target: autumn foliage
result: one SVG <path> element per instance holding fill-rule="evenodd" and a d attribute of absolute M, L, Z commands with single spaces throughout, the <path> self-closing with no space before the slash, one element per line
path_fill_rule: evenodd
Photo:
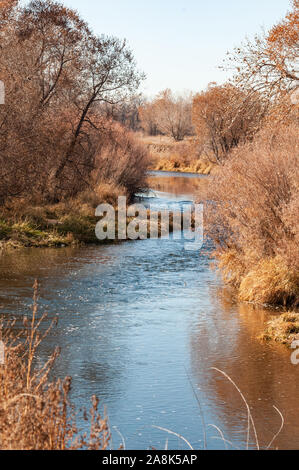
<path fill-rule="evenodd" d="M 260 128 L 265 112 L 266 104 L 259 94 L 248 91 L 246 92 L 233 85 L 227 84 L 220 86 L 211 84 L 206 91 L 196 95 L 193 101 L 193 107 L 192 111 L 193 123 L 197 136 L 198 145 L 202 147 L 202 151 L 217 163 L 221 163 L 235 147 L 251 139 Z"/>
<path fill-rule="evenodd" d="M 182 96 L 177 96 L 168 89 L 159 93 L 153 100 L 143 104 L 139 110 L 141 125 L 145 131 L 150 135 L 155 135 L 160 134 L 168 136 L 178 142 L 184 140 L 185 137 L 192 134 L 193 129 L 191 115 L 192 99 L 192 95 Z"/>
<path fill-rule="evenodd" d="M 24 7 L 17 2 L 0 2 L 0 31 L 1 39 L 0 78 L 5 85 L 6 96 L 5 105 L 0 106 L 0 202 L 10 197 L 30 196 L 51 202 L 57 202 L 64 198 L 73 197 L 100 180 L 98 162 L 109 158 L 107 153 L 101 158 L 101 151 L 107 148 L 107 135 L 114 140 L 119 153 L 127 155 L 128 168 L 132 169 L 134 160 L 138 162 L 141 180 L 137 182 L 135 173 L 132 179 L 128 174 L 130 170 L 122 171 L 121 183 L 125 188 L 128 181 L 128 193 L 134 192 L 133 180 L 140 186 L 146 169 L 145 152 L 129 137 L 127 141 L 122 138 L 123 132 L 120 127 L 116 128 L 110 119 L 103 120 L 102 106 L 106 103 L 110 104 L 124 102 L 135 91 L 143 77 L 137 70 L 133 56 L 125 42 L 110 36 L 95 36 L 76 12 L 54 1 L 34 0 Z M 128 140 L 133 152 L 128 155 Z M 119 159 L 115 150 L 111 159 Z M 94 180 L 95 172 L 99 176 Z"/>
<path fill-rule="evenodd" d="M 236 71 L 235 82 L 240 86 L 250 87 L 260 92 L 273 99 L 278 99 L 283 95 L 297 89 L 299 76 L 298 63 L 299 39 L 299 7 L 298 0 L 292 0 L 292 11 L 278 24 L 273 27 L 268 34 L 264 34 L 260 36 L 256 36 L 254 41 L 248 41 L 236 49 L 228 56 L 227 65 Z"/>
<path fill-rule="evenodd" d="M 233 83 L 223 87 L 214 87 L 194 99 L 194 111 L 197 133 L 205 133 L 215 156 L 221 155 L 220 164 L 211 179 L 207 193 L 206 228 L 215 245 L 214 255 L 226 280 L 236 288 L 239 300 L 269 304 L 280 304 L 288 306 L 299 306 L 299 259 L 298 255 L 299 235 L 299 148 L 298 144 L 299 126 L 299 101 L 295 97 L 298 90 L 298 73 L 296 62 L 298 55 L 298 1 L 293 1 L 293 11 L 266 36 L 247 44 L 245 48 L 236 50 L 238 65 Z M 252 107 L 245 105 L 253 99 Z"/>

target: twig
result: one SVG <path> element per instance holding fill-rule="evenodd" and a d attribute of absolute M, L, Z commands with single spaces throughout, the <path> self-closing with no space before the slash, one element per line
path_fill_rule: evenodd
<path fill-rule="evenodd" d="M 186 443 L 191 450 L 194 450 L 190 443 L 182 436 L 179 434 L 165 428 L 164 428 L 157 426 L 153 425 L 152 427 L 168 433 L 174 435 L 179 438 Z"/>
<path fill-rule="evenodd" d="M 226 451 L 227 449 L 227 447 L 226 442 L 230 442 L 226 440 L 223 433 L 220 428 L 219 429 L 216 425 L 210 424 L 209 423 L 208 427 L 211 427 L 216 429 L 219 433 L 225 445 Z"/>
<path fill-rule="evenodd" d="M 216 371 L 218 372 L 228 379 L 229 382 L 232 383 L 240 395 L 247 409 L 248 417 L 247 438 L 247 451 L 249 448 L 250 426 L 250 422 L 252 425 L 255 437 L 256 444 L 257 450 L 260 450 L 260 448 L 257 434 L 256 429 L 249 406 L 243 394 L 239 388 L 233 380 L 223 371 L 217 368 L 213 367 L 211 369 Z"/>
<path fill-rule="evenodd" d="M 281 432 L 284 426 L 284 418 L 282 414 L 279 409 L 275 406 L 272 407 L 277 411 L 280 416 L 282 421 L 281 424 L 279 431 L 277 432 L 267 447 L 266 450 L 270 449 L 272 445 Z"/>

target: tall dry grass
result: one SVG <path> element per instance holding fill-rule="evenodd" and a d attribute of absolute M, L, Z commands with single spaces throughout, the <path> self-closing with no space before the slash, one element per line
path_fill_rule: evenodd
<path fill-rule="evenodd" d="M 226 280 L 238 288 L 239 300 L 271 304 L 279 304 L 295 306 L 299 304 L 299 190 L 299 159 L 298 126 L 294 123 L 288 126 L 269 126 L 260 133 L 254 141 L 236 149 L 231 156 L 217 171 L 212 177 L 207 192 L 208 205 L 206 221 L 208 232 L 215 243 L 215 256 Z"/>
<path fill-rule="evenodd" d="M 204 174 L 209 174 L 214 166 L 214 165 L 207 156 L 203 156 L 201 147 L 196 139 L 192 137 L 186 138 L 182 141 L 178 142 L 171 138 L 166 136 L 146 136 L 140 135 L 139 138 L 142 143 L 147 146 L 149 153 L 149 157 L 150 168 L 154 170 L 163 171 L 190 172 Z"/>
<path fill-rule="evenodd" d="M 16 322 L 1 323 L 1 338 L 5 345 L 5 364 L 0 366 L 0 450 L 57 450 L 76 449 L 105 450 L 109 447 L 110 433 L 106 417 L 102 418 L 98 410 L 99 401 L 96 397 L 92 397 L 91 410 L 84 415 L 90 426 L 90 433 L 80 433 L 76 423 L 77 412 L 70 402 L 71 378 L 67 377 L 63 380 L 50 380 L 49 375 L 55 361 L 59 355 L 58 348 L 41 367 L 37 364 L 39 346 L 52 329 L 56 321 L 49 322 L 47 315 L 39 315 L 37 304 L 37 281 L 34 286 L 34 300 L 31 318 L 24 317 L 23 328 L 17 333 Z"/>

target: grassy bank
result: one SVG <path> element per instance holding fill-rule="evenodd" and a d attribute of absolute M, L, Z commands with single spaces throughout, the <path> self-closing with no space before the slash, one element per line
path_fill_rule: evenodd
<path fill-rule="evenodd" d="M 139 139 L 148 149 L 150 157 L 150 169 L 158 171 L 167 171 L 182 172 L 204 174 L 206 175 L 211 173 L 214 165 L 209 160 L 199 156 L 197 153 L 197 147 L 192 138 L 187 138 L 181 142 L 175 142 L 172 138 L 165 136 L 144 136 L 140 135 Z"/>
<path fill-rule="evenodd" d="M 97 241 L 93 231 L 96 223 L 96 219 L 91 217 L 81 216 L 70 214 L 54 220 L 46 220 L 42 226 L 38 223 L 31 220 L 21 221 L 15 223 L 10 220 L 0 220 L 0 248 L 37 247 L 60 247 L 73 245 L 81 243 L 96 243 Z"/>
<path fill-rule="evenodd" d="M 95 211 L 92 205 L 83 204 L 78 201 L 71 201 L 54 205 L 44 205 L 42 206 L 26 204 L 26 201 L 19 201 L 11 206 L 7 205 L 1 210 L 0 217 L 0 245 L 2 248 L 14 247 L 12 248 L 25 247 L 55 247 L 68 246 L 83 243 L 99 243 L 95 235 L 95 227 L 98 220 L 95 216 Z"/>
<path fill-rule="evenodd" d="M 215 245 L 214 255 L 225 280 L 236 289 L 239 300 L 249 302 L 287 307 L 292 310 L 299 305 L 299 269 L 298 246 L 299 229 L 298 210 L 299 205 L 298 178 L 298 125 L 280 126 L 276 128 L 266 128 L 251 142 L 236 149 L 223 165 L 218 168 L 211 177 L 205 197 L 207 201 L 205 227 Z"/>
<path fill-rule="evenodd" d="M 287 345 L 289 347 L 291 346 L 294 340 L 299 340 L 299 313 L 295 312 L 288 312 L 280 315 L 274 318 L 267 323 L 264 333 L 262 334 L 260 338 L 265 341 L 273 341 Z"/>
<path fill-rule="evenodd" d="M 105 240 L 101 241 L 96 237 L 95 228 L 101 218 L 95 216 L 95 208 L 102 203 L 108 203 L 115 207 L 115 218 L 116 242 L 118 238 L 117 199 L 122 190 L 115 188 L 110 188 L 102 188 L 99 198 L 93 191 L 85 192 L 75 199 L 54 205 L 34 205 L 25 200 L 12 201 L 1 208 L 0 215 L 0 249 L 28 247 L 62 247 L 75 245 L 94 244 L 113 243 L 115 240 Z M 145 225 L 148 238 L 151 232 L 151 214 L 148 209 L 146 219 L 141 223 Z M 168 230 L 168 226 L 163 227 L 161 221 L 161 214 L 158 212 L 158 235 L 161 236 L 162 230 Z M 173 214 L 170 212 L 169 223 L 169 232 L 173 232 Z M 134 217 L 127 216 L 127 226 L 133 221 Z M 140 227 L 136 224 L 137 232 Z"/>
<path fill-rule="evenodd" d="M 92 190 L 85 191 L 76 197 L 57 204 L 38 204 L 26 199 L 13 200 L 7 201 L 0 211 L 0 245 L 2 248 L 15 247 L 55 247 L 68 246 L 82 244 L 96 244 L 103 243 L 98 240 L 95 233 L 95 228 L 99 218 L 95 216 L 95 210 L 98 205 L 102 203 L 108 203 L 114 206 L 116 205 L 118 196 L 125 193 L 124 189 L 111 185 L 102 184 L 96 191 Z"/>

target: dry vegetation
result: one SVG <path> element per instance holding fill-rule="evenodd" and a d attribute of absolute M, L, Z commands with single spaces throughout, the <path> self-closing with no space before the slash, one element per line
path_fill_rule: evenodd
<path fill-rule="evenodd" d="M 211 179 L 205 196 L 207 200 L 206 225 L 209 235 L 215 243 L 215 257 L 225 279 L 237 289 L 239 299 L 244 301 L 295 307 L 299 306 L 299 258 L 298 254 L 299 238 L 299 150 L 298 135 L 299 127 L 298 100 L 294 99 L 298 84 L 298 72 L 295 59 L 299 39 L 298 24 L 298 0 L 292 2 L 293 10 L 282 22 L 271 30 L 268 36 L 238 50 L 230 59 L 237 62 L 233 89 L 229 86 L 229 94 L 239 86 L 238 99 L 226 103 L 226 113 L 219 112 L 221 101 L 214 99 L 213 94 L 224 93 L 225 87 L 208 89 L 206 95 L 195 98 L 195 109 L 201 125 L 206 125 L 206 131 L 219 164 Z M 252 108 L 247 108 L 248 98 L 253 99 Z M 235 112 L 236 105 L 239 113 Z"/>
<path fill-rule="evenodd" d="M 273 341 L 281 343 L 286 345 L 290 348 L 294 340 L 299 340 L 299 314 L 294 312 L 287 312 L 276 317 L 269 321 L 265 330 L 261 337 L 262 340 L 267 341 Z"/>
<path fill-rule="evenodd" d="M 34 287 L 34 302 L 31 317 L 24 317 L 22 329 L 15 322 L 3 323 L 1 327 L 1 338 L 5 345 L 5 364 L 0 366 L 0 443 L 1 450 L 59 450 L 76 449 L 105 450 L 109 447 L 110 433 L 106 418 L 102 418 L 98 410 L 99 403 L 97 397 L 93 397 L 90 411 L 84 413 L 84 418 L 91 428 L 89 433 L 79 431 L 76 424 L 77 413 L 69 400 L 69 396 L 71 388 L 71 378 L 67 377 L 63 380 L 50 380 L 49 375 L 55 361 L 60 353 L 56 349 L 43 365 L 37 366 L 39 346 L 54 326 L 57 320 L 50 322 L 46 315 L 39 315 L 37 307 L 37 282 Z"/>
<path fill-rule="evenodd" d="M 284 128 L 265 129 L 253 142 L 238 148 L 212 178 L 208 190 L 208 198 L 213 201 L 209 206 L 207 213 L 208 232 L 217 245 L 215 255 L 226 279 L 238 289 L 240 300 L 270 304 L 297 305 L 299 300 L 299 264 L 298 249 L 299 235 L 298 212 L 299 197 L 298 186 L 299 177 L 298 166 L 298 126 L 290 126 Z"/>
<path fill-rule="evenodd" d="M 171 137 L 177 142 L 183 141 L 185 137 L 191 135 L 193 131 L 191 112 L 192 106 L 192 95 L 182 96 L 173 94 L 168 88 L 158 94 L 152 101 L 144 103 L 140 108 L 139 112 L 142 128 L 150 135 L 166 135 Z"/>
<path fill-rule="evenodd" d="M 243 90 L 236 86 L 231 84 L 226 84 L 222 86 L 218 86 L 215 84 L 210 84 L 207 91 L 199 94 L 194 97 L 192 110 L 193 122 L 196 131 L 198 148 L 201 148 L 201 153 L 213 163 L 221 164 L 228 156 L 233 149 L 246 142 L 252 138 L 261 127 L 267 108 L 267 101 L 259 93 L 248 90 Z"/>
<path fill-rule="evenodd" d="M 139 111 L 140 125 L 143 131 L 139 139 L 147 146 L 150 156 L 150 165 L 151 169 L 163 171 L 189 172 L 209 174 L 213 165 L 207 156 L 203 155 L 201 143 L 194 135 L 194 130 L 192 122 L 192 105 L 193 97 L 191 94 L 183 96 L 175 95 L 169 90 L 165 90 L 160 93 L 151 101 L 147 101 L 140 106 Z"/>
<path fill-rule="evenodd" d="M 205 174 L 210 174 L 214 166 L 210 159 L 201 155 L 198 151 L 198 146 L 196 141 L 192 138 L 187 138 L 181 142 L 175 142 L 172 138 L 165 136 L 148 136 L 140 135 L 139 139 L 148 149 L 150 157 L 150 169 L 160 171 L 166 171 L 183 172 Z"/>
<path fill-rule="evenodd" d="M 0 2 L 0 35 L 1 39 L 0 80 L 5 84 L 5 104 L 0 106 L 0 217 L 3 228 L 0 232 L 6 236 L 10 233 L 25 232 L 12 225 L 24 223 L 24 211 L 19 221 L 20 212 L 13 213 L 13 208 L 29 206 L 56 214 L 45 217 L 40 225 L 32 225 L 30 216 L 28 222 L 32 230 L 43 230 L 46 219 L 58 219 L 56 205 L 73 206 L 82 198 L 98 204 L 109 198 L 115 200 L 115 194 L 124 194 L 130 197 L 144 187 L 148 161 L 146 148 L 136 141 L 134 135 L 102 111 L 104 106 L 125 103 L 136 89 L 143 77 L 136 68 L 133 56 L 126 43 L 109 36 L 94 36 L 85 22 L 73 11 L 54 1 L 35 0 L 23 7 L 17 0 Z M 50 243 L 65 243 L 65 239 L 61 240 L 54 234 Z M 6 218 L 9 207 L 11 217 Z M 43 237 L 45 244 L 47 236 Z"/>

